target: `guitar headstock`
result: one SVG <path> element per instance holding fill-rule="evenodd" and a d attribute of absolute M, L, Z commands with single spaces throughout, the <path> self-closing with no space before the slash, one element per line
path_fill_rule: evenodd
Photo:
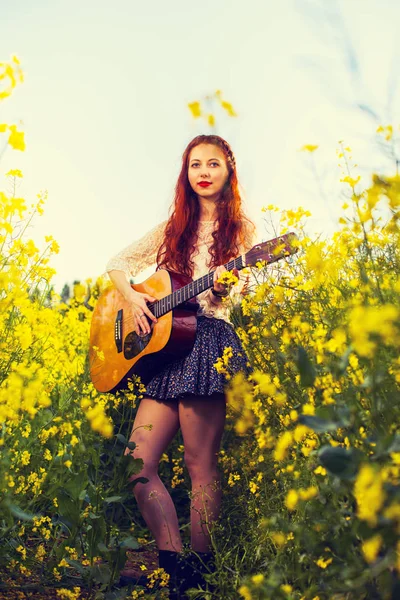
<path fill-rule="evenodd" d="M 245 255 L 246 266 L 253 266 L 259 262 L 264 261 L 268 264 L 272 263 L 287 256 L 294 254 L 298 251 L 298 246 L 294 242 L 298 240 L 297 235 L 293 231 L 268 241 L 257 244 L 249 251 Z"/>

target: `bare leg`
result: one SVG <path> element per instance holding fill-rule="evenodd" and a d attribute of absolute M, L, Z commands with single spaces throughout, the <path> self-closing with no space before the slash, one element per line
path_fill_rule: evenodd
<path fill-rule="evenodd" d="M 220 445 L 225 423 L 226 409 L 225 398 L 220 393 L 209 398 L 195 397 L 188 397 L 179 401 L 179 415 L 185 450 L 185 462 L 191 478 L 192 486 L 191 519 L 191 541 L 192 549 L 202 553 L 211 551 L 210 535 L 208 530 L 210 526 L 219 516 L 222 496 L 220 476 L 217 466 Z"/>
<path fill-rule="evenodd" d="M 136 458 L 142 458 L 145 466 L 138 475 L 132 476 L 131 480 L 141 476 L 149 479 L 148 483 L 137 483 L 134 488 L 134 494 L 141 513 L 155 539 L 159 550 L 182 551 L 182 543 L 176 510 L 171 497 L 158 475 L 158 467 L 161 456 L 178 431 L 179 427 L 178 401 L 160 402 L 150 398 L 143 398 L 140 403 L 134 423 L 130 440 L 136 443 L 136 448 L 132 451 L 126 450 Z M 152 424 L 151 431 L 145 429 L 141 426 Z"/>

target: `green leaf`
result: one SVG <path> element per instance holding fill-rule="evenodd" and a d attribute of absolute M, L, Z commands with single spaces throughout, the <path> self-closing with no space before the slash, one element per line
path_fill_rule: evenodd
<path fill-rule="evenodd" d="M 322 446 L 317 454 L 321 463 L 330 473 L 342 479 L 350 479 L 354 477 L 357 472 L 360 463 L 363 456 L 362 452 L 357 449 L 353 448 L 348 449 L 343 447 L 333 447 L 329 445 Z"/>
<path fill-rule="evenodd" d="M 315 369 L 308 356 L 306 350 L 302 346 L 298 346 L 297 351 L 296 363 L 299 371 L 300 377 L 300 382 L 303 387 L 312 387 L 314 384 L 316 373 Z"/>
<path fill-rule="evenodd" d="M 57 498 L 59 506 L 59 515 L 72 525 L 77 526 L 80 520 L 80 501 L 71 497 L 71 495 L 64 489 L 59 491 Z"/>
<path fill-rule="evenodd" d="M 34 518 L 40 516 L 28 513 L 19 508 L 17 505 L 13 504 L 9 504 L 8 507 L 12 515 L 16 517 L 17 519 L 27 521 L 33 521 Z"/>
<path fill-rule="evenodd" d="M 319 417 L 311 415 L 300 415 L 298 420 L 301 424 L 305 425 L 310 428 L 317 433 L 321 433 L 329 431 L 336 431 L 342 424 L 332 420 L 323 419 Z"/>
<path fill-rule="evenodd" d="M 134 458 L 127 456 L 126 457 L 127 461 L 126 470 L 126 476 L 128 477 L 134 474 L 138 474 L 143 468 L 144 462 L 143 464 L 143 459 L 139 458 L 134 459 Z"/>
<path fill-rule="evenodd" d="M 116 438 L 124 445 L 126 446 L 127 442 L 127 441 L 126 437 L 122 434 L 118 433 L 117 435 L 116 433 Z"/>
<path fill-rule="evenodd" d="M 97 564 L 91 568 L 91 576 L 96 583 L 101 583 L 105 584 L 110 582 L 111 576 L 111 571 L 108 565 L 104 564 Z"/>
<path fill-rule="evenodd" d="M 80 473 L 74 474 L 64 486 L 64 488 L 69 494 L 73 500 L 78 500 L 82 492 L 87 486 L 87 474 L 82 472 Z"/>
<path fill-rule="evenodd" d="M 97 545 L 97 548 L 101 551 L 99 552 L 109 553 L 109 549 L 107 547 L 103 542 L 99 542 Z"/>
<path fill-rule="evenodd" d="M 123 496 L 116 496 L 118 495 L 114 496 L 108 497 L 104 499 L 104 502 L 108 503 L 119 502 L 123 499 Z"/>
<path fill-rule="evenodd" d="M 396 433 L 394 436 L 394 438 L 387 450 L 388 453 L 397 452 L 399 452 L 400 450 L 400 435 Z"/>
<path fill-rule="evenodd" d="M 83 566 L 81 563 L 75 560 L 67 559 L 67 561 L 69 564 L 69 565 L 73 567 L 82 575 L 84 574 L 88 567 Z"/>
<path fill-rule="evenodd" d="M 81 491 L 79 495 L 79 500 L 84 500 L 86 499 L 88 503 L 89 502 L 89 498 L 87 494 L 87 490 L 85 489 Z"/>
<path fill-rule="evenodd" d="M 140 548 L 140 545 L 136 539 L 132 537 L 130 537 L 125 539 L 124 539 L 121 544 L 121 548 L 137 549 Z"/>

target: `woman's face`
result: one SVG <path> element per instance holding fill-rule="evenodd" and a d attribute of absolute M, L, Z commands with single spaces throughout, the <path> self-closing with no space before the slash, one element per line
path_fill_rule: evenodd
<path fill-rule="evenodd" d="M 188 178 L 192 188 L 199 198 L 211 200 L 217 200 L 229 176 L 229 173 L 224 153 L 218 146 L 210 144 L 200 144 L 191 150 L 189 157 L 188 170 Z"/>

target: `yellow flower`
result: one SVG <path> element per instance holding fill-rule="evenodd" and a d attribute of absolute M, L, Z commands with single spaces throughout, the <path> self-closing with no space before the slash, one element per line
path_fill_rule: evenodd
<path fill-rule="evenodd" d="M 288 594 L 292 592 L 293 589 L 291 585 L 287 584 L 282 584 L 280 587 L 283 592 Z"/>
<path fill-rule="evenodd" d="M 259 487 L 255 482 L 251 481 L 249 484 L 249 488 L 251 492 L 251 493 L 256 494 L 257 490 L 258 492 Z"/>
<path fill-rule="evenodd" d="M 217 282 L 228 286 L 233 285 L 234 285 L 239 281 L 237 276 L 232 273 L 234 272 L 230 271 L 226 271 L 221 274 L 217 280 Z"/>
<path fill-rule="evenodd" d="M 196 118 L 200 117 L 201 116 L 201 112 L 200 103 L 196 101 L 197 102 L 189 103 L 188 105 L 193 117 Z"/>
<path fill-rule="evenodd" d="M 23 561 L 27 560 L 26 559 L 27 551 L 25 547 L 21 545 L 19 545 L 16 549 L 16 551 L 20 553 Z"/>
<path fill-rule="evenodd" d="M 317 496 L 318 492 L 318 488 L 316 486 L 312 486 L 306 489 L 300 489 L 299 491 L 299 495 L 302 500 L 309 500 Z"/>
<path fill-rule="evenodd" d="M 229 475 L 228 481 L 228 485 L 231 487 L 233 487 L 235 485 L 236 481 L 240 480 L 240 474 L 231 472 Z"/>
<path fill-rule="evenodd" d="M 377 343 L 374 338 L 381 338 L 384 344 L 398 346 L 399 336 L 399 332 L 396 324 L 398 321 L 400 312 L 398 308 L 390 303 L 385 305 L 364 307 L 365 306 L 359 306 L 353 309 L 349 315 L 349 331 L 355 351 L 361 356 L 372 357 L 374 353 Z"/>
<path fill-rule="evenodd" d="M 369 563 L 373 563 L 376 559 L 382 544 L 382 539 L 381 535 L 377 534 L 362 543 L 361 549 L 365 559 Z"/>
<path fill-rule="evenodd" d="M 322 569 L 326 569 L 327 566 L 332 563 L 333 559 L 332 558 L 326 559 L 325 559 L 322 557 L 320 557 L 317 561 L 313 561 Z"/>
<path fill-rule="evenodd" d="M 21 132 L 17 131 L 17 127 L 15 125 L 11 125 L 8 129 L 12 132 L 11 133 L 9 137 L 8 142 L 13 149 L 17 150 L 24 151 L 26 147 L 24 137 L 24 132 Z"/>
<path fill-rule="evenodd" d="M 323 476 L 326 476 L 327 472 L 325 468 L 320 465 L 315 470 L 314 468 L 314 473 L 317 474 L 319 474 Z"/>
<path fill-rule="evenodd" d="M 297 442 L 301 442 L 308 434 L 312 432 L 312 430 L 308 427 L 304 425 L 297 425 L 293 433 L 294 440 Z"/>
<path fill-rule="evenodd" d="M 80 596 L 81 588 L 77 587 L 73 587 L 73 591 L 66 588 L 59 588 L 56 592 L 57 596 L 62 600 L 78 600 L 79 596 Z"/>
<path fill-rule="evenodd" d="M 354 487 L 354 493 L 357 503 L 357 516 L 362 520 L 366 520 L 371 526 L 375 526 L 377 522 L 377 516 L 379 511 L 383 505 L 386 495 L 383 488 L 383 482 L 381 473 L 376 471 L 374 468 L 367 464 L 363 464 L 360 469 L 357 476 Z"/>
<path fill-rule="evenodd" d="M 290 489 L 286 496 L 285 503 L 286 507 L 291 511 L 294 510 L 297 504 L 299 499 L 299 495 L 297 491 L 294 489 Z"/>
<path fill-rule="evenodd" d="M 42 544 L 40 544 L 37 549 L 36 552 L 36 556 L 35 554 L 36 559 L 40 562 L 43 562 L 44 558 L 45 554 L 46 556 L 46 551 L 44 545 Z"/>
<path fill-rule="evenodd" d="M 282 461 L 287 455 L 288 450 L 293 441 L 293 437 L 291 431 L 285 431 L 280 437 L 277 442 L 274 452 L 274 460 L 278 461 Z"/>
<path fill-rule="evenodd" d="M 248 586 L 244 585 L 242 585 L 239 589 L 238 591 L 240 595 L 245 599 L 243 600 L 252 600 L 252 595 L 250 590 Z"/>
<path fill-rule="evenodd" d="M 64 558 L 59 562 L 58 567 L 69 567 L 69 564 Z"/>
<path fill-rule="evenodd" d="M 285 545 L 286 541 L 285 535 L 281 532 L 275 532 L 271 534 L 271 537 L 273 541 L 278 547 L 279 548 L 283 547 Z"/>
<path fill-rule="evenodd" d="M 237 115 L 232 106 L 231 103 L 225 101 L 221 101 L 221 105 L 228 113 L 228 115 L 233 117 L 237 116 Z"/>
<path fill-rule="evenodd" d="M 23 176 L 22 171 L 18 169 L 12 169 L 6 173 L 6 176 L 10 176 L 22 178 Z M 1 131 L 1 125 L 0 127 L 0 133 Z"/>
<path fill-rule="evenodd" d="M 396 520 L 400 521 L 400 503 L 396 502 L 394 502 L 387 508 L 385 510 L 383 514 L 386 519 L 392 520 Z"/>
<path fill-rule="evenodd" d="M 253 582 L 255 586 L 260 586 L 264 580 L 264 575 L 262 574 L 256 574 L 251 577 L 251 581 Z"/>
<path fill-rule="evenodd" d="M 30 463 L 31 455 L 28 451 L 23 451 L 21 455 L 21 464 L 23 465 L 27 465 Z"/>
<path fill-rule="evenodd" d="M 65 550 L 67 551 L 69 555 L 72 560 L 77 560 L 78 558 L 78 553 L 76 549 L 68 546 L 65 546 Z"/>
<path fill-rule="evenodd" d="M 299 150 L 301 151 L 305 151 L 311 153 L 315 151 L 315 150 L 319 148 L 319 146 L 317 145 L 307 144 L 309 145 L 305 145 Z"/>
<path fill-rule="evenodd" d="M 361 177 L 359 175 L 357 178 L 353 178 L 349 176 L 346 176 L 339 181 L 347 183 L 353 188 L 354 188 L 356 184 L 360 181 Z"/>

